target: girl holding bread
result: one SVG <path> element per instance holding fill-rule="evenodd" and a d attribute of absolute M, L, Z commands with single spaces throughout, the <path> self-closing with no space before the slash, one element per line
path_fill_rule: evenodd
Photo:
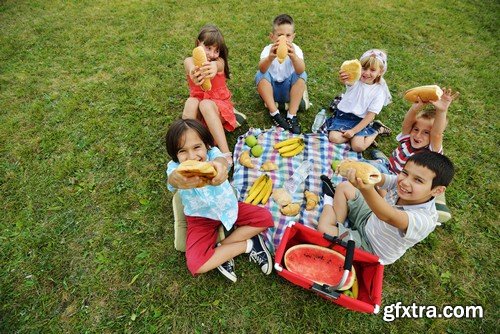
<path fill-rule="evenodd" d="M 207 126 L 215 141 L 230 165 L 232 165 L 232 154 L 229 148 L 224 130 L 233 131 L 238 125 L 235 114 L 230 92 L 226 84 L 226 79 L 230 79 L 230 72 L 228 62 L 228 49 L 226 45 L 222 34 L 216 26 L 212 25 L 205 25 L 199 33 L 195 42 L 196 47 L 193 53 L 194 57 L 189 57 L 185 59 L 184 63 L 190 94 L 189 98 L 186 100 L 182 116 L 183 119 L 197 119 L 203 122 Z M 196 65 L 198 56 L 202 58 L 200 65 Z M 199 55 L 194 52 L 200 49 L 205 52 Z"/>
<path fill-rule="evenodd" d="M 361 66 L 361 74 L 359 79 L 352 84 L 350 74 L 346 71 L 341 70 L 339 73 L 341 82 L 345 84 L 347 88 L 345 93 L 335 110 L 335 115 L 327 120 L 327 126 L 329 141 L 338 144 L 349 142 L 353 151 L 358 152 L 362 152 L 371 145 L 379 134 L 389 135 L 390 130 L 380 122 L 375 123 L 374 128 L 368 125 L 373 122 L 376 115 L 379 114 L 383 107 L 387 105 L 391 102 L 391 95 L 383 76 L 387 70 L 387 56 L 385 52 L 377 49 L 373 49 L 365 52 L 360 58 Z"/>
<path fill-rule="evenodd" d="M 234 282 L 238 279 L 234 271 L 234 257 L 243 253 L 248 253 L 251 261 L 257 263 L 265 274 L 269 275 L 272 270 L 272 260 L 271 255 L 259 233 L 274 225 L 272 215 L 267 209 L 238 201 L 228 180 L 228 172 L 229 166 L 224 156 L 218 148 L 214 146 L 214 139 L 209 130 L 196 120 L 186 119 L 173 122 L 166 135 L 166 149 L 172 160 L 167 164 L 168 187 L 169 191 L 178 191 L 183 205 L 187 224 L 186 251 L 187 266 L 193 276 L 204 273 L 216 268 L 227 278 Z M 219 243 L 217 243 L 217 232 L 221 224 L 229 231 L 234 225 L 237 227 L 231 234 Z M 207 167 L 210 172 L 206 173 Z"/>

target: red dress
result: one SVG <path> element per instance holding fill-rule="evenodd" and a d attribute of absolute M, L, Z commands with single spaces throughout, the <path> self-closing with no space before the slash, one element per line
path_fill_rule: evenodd
<path fill-rule="evenodd" d="M 212 100 L 217 105 L 218 109 L 224 129 L 228 131 L 232 131 L 237 127 L 235 115 L 233 110 L 234 108 L 231 98 L 231 94 L 226 84 L 226 78 L 224 72 L 218 72 L 211 81 L 212 87 L 210 91 L 203 91 L 201 86 L 196 86 L 192 80 L 187 76 L 190 92 L 190 97 L 194 97 L 200 100 L 207 99 Z"/>

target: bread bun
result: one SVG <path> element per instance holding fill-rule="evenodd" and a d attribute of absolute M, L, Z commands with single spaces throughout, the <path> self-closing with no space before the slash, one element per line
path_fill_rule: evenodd
<path fill-rule="evenodd" d="M 201 67 L 207 60 L 206 54 L 203 46 L 201 45 L 193 49 L 192 55 L 194 62 L 195 66 Z M 211 83 L 210 79 L 206 78 L 203 82 L 201 86 L 201 88 L 205 91 L 209 91 L 211 88 Z"/>
<path fill-rule="evenodd" d="M 206 186 L 210 181 L 212 179 L 217 175 L 217 171 L 215 169 L 210 163 L 201 161 L 187 160 L 178 165 L 177 171 L 178 173 L 186 177 L 191 177 L 196 176 L 201 177 L 202 181 L 198 187 Z"/>
<path fill-rule="evenodd" d="M 442 90 L 439 86 L 435 85 L 428 85 L 416 87 L 406 91 L 404 97 L 407 100 L 413 103 L 417 102 L 418 96 L 424 102 L 435 101 L 439 100 L 443 94 Z"/>
<path fill-rule="evenodd" d="M 356 178 L 361 178 L 364 184 L 376 184 L 382 180 L 380 171 L 370 164 L 365 162 L 348 160 L 343 160 L 337 168 L 337 173 L 344 177 L 347 177 L 347 171 L 352 168 L 356 170 L 356 175 L 355 173 Z"/>
<path fill-rule="evenodd" d="M 286 57 L 288 56 L 288 50 L 286 36 L 282 35 L 278 37 L 278 40 L 279 44 L 277 50 L 277 59 L 280 64 L 284 62 Z"/>
<path fill-rule="evenodd" d="M 348 60 L 343 62 L 340 68 L 340 71 L 344 71 L 345 72 L 349 75 L 349 79 L 346 82 L 347 85 L 352 85 L 357 81 L 360 79 L 362 66 L 361 65 L 360 61 L 356 59 L 352 59 L 354 60 Z"/>

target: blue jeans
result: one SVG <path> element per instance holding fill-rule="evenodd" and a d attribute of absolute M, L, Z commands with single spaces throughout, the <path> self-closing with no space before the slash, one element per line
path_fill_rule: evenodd
<path fill-rule="evenodd" d="M 275 102 L 282 103 L 286 103 L 290 101 L 290 91 L 292 86 L 296 83 L 298 79 L 302 79 L 307 83 L 307 75 L 305 71 L 299 75 L 293 72 L 291 76 L 287 78 L 282 82 L 278 82 L 273 79 L 269 71 L 262 73 L 258 70 L 254 78 L 257 86 L 261 80 L 264 79 L 271 83 L 273 90 L 273 94 Z"/>

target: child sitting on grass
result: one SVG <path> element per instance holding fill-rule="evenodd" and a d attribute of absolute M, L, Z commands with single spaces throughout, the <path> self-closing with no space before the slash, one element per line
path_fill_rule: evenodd
<path fill-rule="evenodd" d="M 395 138 L 399 143 L 398 147 L 393 151 L 391 157 L 387 158 L 380 150 L 372 150 L 370 153 L 371 158 L 375 160 L 373 164 L 383 173 L 387 173 L 398 174 L 410 156 L 425 149 L 443 154 L 443 149 L 442 144 L 444 131 L 447 125 L 447 112 L 450 105 L 459 95 L 457 92 L 453 93 L 451 89 L 443 87 L 443 94 L 440 100 L 424 103 L 420 99 L 412 105 L 406 114 L 402 126 L 402 132 Z M 446 205 L 444 194 L 436 198 L 438 212 L 440 217 L 438 221 L 445 222 L 451 218 L 451 214 Z M 435 107 L 431 109 L 425 109 L 423 108 L 430 103 Z"/>
<path fill-rule="evenodd" d="M 261 53 L 258 70 L 255 77 L 258 92 L 268 109 L 273 124 L 295 134 L 300 134 L 302 130 L 298 120 L 297 114 L 306 86 L 307 75 L 305 71 L 305 65 L 303 53 L 299 46 L 293 43 L 295 36 L 295 27 L 293 19 L 288 14 L 281 14 L 276 17 L 273 22 L 273 29 L 269 36 L 272 43 L 266 46 Z M 287 41 L 288 55 L 282 63 L 277 60 L 278 38 L 281 36 L 285 36 Z M 275 102 L 282 103 L 289 102 L 289 108 L 286 119 L 281 115 L 279 110 L 276 106 Z"/>
<path fill-rule="evenodd" d="M 349 142 L 352 150 L 356 152 L 362 152 L 372 144 L 378 135 L 386 135 L 390 134 L 390 129 L 383 125 L 380 121 L 374 122 L 374 126 L 370 126 L 376 116 L 381 112 L 382 108 L 391 102 L 391 95 L 383 76 L 387 70 L 387 56 L 385 52 L 377 49 L 373 49 L 365 52 L 360 58 L 362 67 L 360 79 L 350 86 L 347 83 L 349 79 L 349 74 L 343 71 L 339 73 L 341 82 L 347 85 L 346 91 L 341 100 L 335 108 L 335 115 L 326 120 L 329 142 L 337 144 Z"/>
<path fill-rule="evenodd" d="M 179 191 L 184 209 L 187 225 L 186 250 L 187 266 L 193 276 L 216 268 L 227 278 L 235 283 L 237 279 L 234 269 L 234 257 L 243 253 L 248 253 L 251 261 L 259 265 L 264 274 L 269 275 L 272 271 L 272 258 L 259 233 L 274 225 L 272 215 L 267 209 L 237 201 L 232 188 L 227 179 L 229 167 L 227 160 L 218 148 L 214 146 L 214 140 L 209 131 L 199 121 L 188 119 L 173 122 L 166 135 L 166 149 L 172 159 L 168 164 L 167 172 L 168 178 L 168 190 L 173 191 Z M 199 187 L 203 179 L 197 176 L 186 177 L 177 172 L 177 166 L 186 160 L 209 161 L 217 171 L 217 175 L 211 180 L 209 185 Z M 221 224 L 229 231 L 234 225 L 238 227 L 226 238 L 216 245 L 218 228 Z"/>
<path fill-rule="evenodd" d="M 408 249 L 424 239 L 435 229 L 438 217 L 435 206 L 435 196 L 442 194 L 453 178 L 454 172 L 454 167 L 451 161 L 444 155 L 430 151 L 423 151 L 410 156 L 401 172 L 397 175 L 382 174 L 382 180 L 376 185 L 388 191 L 385 198 L 381 197 L 373 185 L 363 183 L 360 178 L 356 178 L 354 169 L 349 170 L 347 174 L 348 181 L 341 182 L 335 190 L 327 177 L 322 175 L 324 199 L 324 207 L 319 219 L 318 230 L 333 236 L 337 236 L 348 230 L 355 240 L 357 246 L 378 256 L 381 263 L 385 265 L 393 263 L 403 255 Z M 349 228 L 344 227 L 343 222 L 349 220 Z"/>

